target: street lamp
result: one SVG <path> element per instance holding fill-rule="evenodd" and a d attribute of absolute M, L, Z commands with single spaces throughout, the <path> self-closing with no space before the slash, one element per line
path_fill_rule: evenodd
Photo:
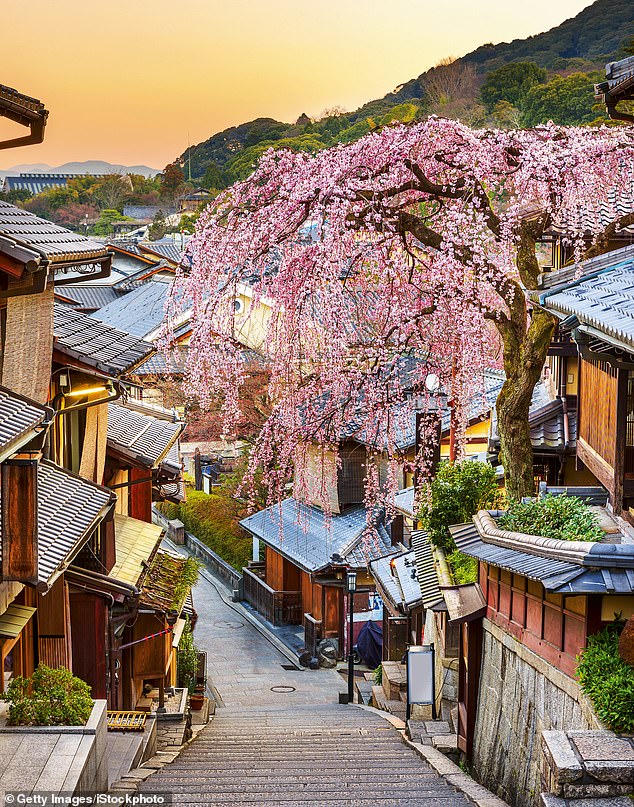
<path fill-rule="evenodd" d="M 354 703 L 354 660 L 353 645 L 354 641 L 353 636 L 354 596 L 357 585 L 357 572 L 348 569 L 346 579 L 346 589 L 348 593 L 349 613 L 348 660 L 348 703 Z"/>

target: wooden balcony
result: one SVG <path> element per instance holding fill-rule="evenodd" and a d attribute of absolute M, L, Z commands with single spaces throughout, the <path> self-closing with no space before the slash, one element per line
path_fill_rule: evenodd
<path fill-rule="evenodd" d="M 302 620 L 302 596 L 301 591 L 277 591 L 270 587 L 252 570 L 243 567 L 243 579 L 244 599 L 264 617 L 275 626 L 301 624 Z"/>

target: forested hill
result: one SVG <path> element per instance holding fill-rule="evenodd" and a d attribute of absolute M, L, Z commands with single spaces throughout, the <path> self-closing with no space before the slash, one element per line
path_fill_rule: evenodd
<path fill-rule="evenodd" d="M 591 123 L 601 118 L 602 110 L 595 105 L 592 88 L 593 82 L 601 80 L 604 63 L 634 52 L 634 3 L 630 0 L 597 0 L 574 17 L 545 33 L 507 43 L 485 44 L 456 61 L 447 61 L 406 82 L 381 98 L 370 102 L 353 112 L 345 112 L 314 121 L 304 114 L 294 123 L 283 123 L 270 118 L 260 118 L 220 132 L 183 153 L 176 161 L 192 180 L 211 189 L 220 189 L 247 175 L 260 155 L 271 146 L 313 151 L 339 142 L 349 142 L 393 120 L 411 121 L 431 113 L 458 118 L 473 126 L 532 126 L 550 119 L 563 125 Z"/>

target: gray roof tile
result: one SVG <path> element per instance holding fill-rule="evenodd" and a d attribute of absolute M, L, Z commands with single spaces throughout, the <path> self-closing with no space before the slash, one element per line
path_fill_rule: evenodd
<path fill-rule="evenodd" d="M 154 348 L 151 344 L 137 338 L 121 330 L 109 326 L 95 319 L 73 310 L 70 306 L 57 304 L 54 309 L 54 323 L 55 349 L 87 364 L 107 374 L 117 376 L 132 368 L 153 352 Z"/>
<path fill-rule="evenodd" d="M 36 216 L 4 201 L 0 201 L 0 236 L 36 252 L 43 258 L 54 263 L 91 263 L 105 260 L 109 255 L 107 248 L 103 245 Z"/>
<path fill-rule="evenodd" d="M 38 403 L 15 393 L 4 387 L 0 387 L 0 452 L 5 455 L 9 451 L 16 451 L 25 443 L 22 441 L 31 439 L 33 429 L 52 417 L 53 410 Z"/>
<path fill-rule="evenodd" d="M 394 606 L 404 611 L 422 603 L 422 593 L 418 579 L 415 552 L 411 550 L 403 553 L 386 556 L 370 562 L 370 570 L 373 575 L 391 601 Z"/>
<path fill-rule="evenodd" d="M 414 530 L 411 536 L 411 543 L 415 554 L 417 574 L 420 588 L 422 601 L 425 609 L 432 608 L 443 602 L 443 597 L 439 584 L 431 543 L 427 533 L 422 530 Z"/>
<path fill-rule="evenodd" d="M 107 435 L 108 445 L 146 467 L 155 468 L 165 459 L 183 431 L 185 424 L 174 419 L 165 419 L 112 402 L 108 407 L 108 426 Z"/>
<path fill-rule="evenodd" d="M 593 274 L 585 275 L 567 285 L 554 288 L 542 294 L 539 298 L 545 307 L 561 315 L 575 315 L 581 324 L 595 329 L 628 349 L 634 348 L 634 255 L 623 256 L 624 251 L 618 250 L 613 255 L 613 262 Z"/>
<path fill-rule="evenodd" d="M 113 327 L 118 328 L 138 337 L 143 337 L 151 333 L 163 323 L 165 314 L 165 305 L 168 297 L 170 286 L 169 282 L 158 280 L 150 280 L 110 303 L 94 313 L 94 317 Z"/>
<path fill-rule="evenodd" d="M 363 534 L 366 528 L 366 511 L 363 506 L 353 507 L 341 514 L 333 514 L 329 519 L 319 508 L 303 504 L 290 497 L 282 502 L 243 519 L 240 524 L 249 532 L 305 570 L 313 572 L 324 568 L 332 563 L 332 555 L 336 553 L 345 561 L 358 568 L 367 568 L 368 561 L 386 554 L 389 550 L 389 540 L 384 529 L 379 531 L 380 536 L 364 542 Z"/>
<path fill-rule="evenodd" d="M 59 286 L 55 290 L 55 297 L 64 301 L 68 301 L 76 308 L 88 313 L 95 311 L 116 299 L 120 296 L 120 292 L 112 285 L 88 285 L 84 286 L 77 284 Z"/>

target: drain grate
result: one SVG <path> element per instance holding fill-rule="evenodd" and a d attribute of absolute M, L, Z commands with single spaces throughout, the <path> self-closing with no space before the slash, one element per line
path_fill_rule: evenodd
<path fill-rule="evenodd" d="M 277 685 L 270 688 L 270 691 L 281 694 L 289 694 L 296 691 L 296 687 L 285 685 Z"/>
<path fill-rule="evenodd" d="M 281 664 L 281 666 L 284 670 L 291 671 L 299 671 L 300 668 L 295 665 L 291 663 L 286 663 L 288 664 Z"/>

